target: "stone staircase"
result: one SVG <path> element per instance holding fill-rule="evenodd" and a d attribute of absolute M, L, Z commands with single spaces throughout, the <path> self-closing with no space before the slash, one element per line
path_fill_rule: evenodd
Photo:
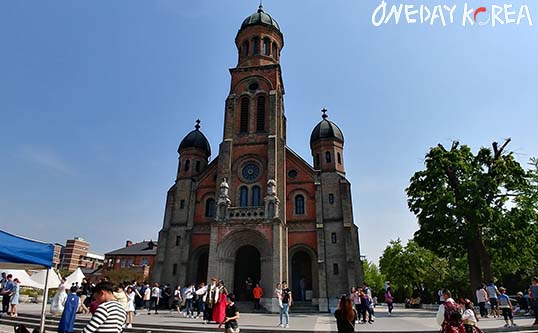
<path fill-rule="evenodd" d="M 295 303 L 294 301 L 290 310 L 290 313 L 319 313 L 318 305 L 314 305 L 310 302 L 296 301 Z M 235 303 L 237 308 L 240 313 L 269 313 L 268 311 L 263 308 L 263 306 L 261 310 L 254 310 L 253 302 L 245 301 L 236 301 Z"/>
<path fill-rule="evenodd" d="M 310 302 L 304 301 L 296 301 L 292 303 L 292 307 L 290 309 L 290 313 L 319 313 L 319 309 L 318 305 L 314 305 Z"/>

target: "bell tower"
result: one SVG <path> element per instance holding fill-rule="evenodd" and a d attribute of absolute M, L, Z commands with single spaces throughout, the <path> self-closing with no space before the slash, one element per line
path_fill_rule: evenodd
<path fill-rule="evenodd" d="M 285 171 L 286 147 L 286 120 L 283 102 L 284 91 L 280 63 L 280 54 L 285 42 L 278 24 L 260 5 L 257 11 L 244 20 L 235 38 L 238 55 L 237 66 L 229 70 L 231 75 L 230 91 L 225 104 L 223 139 L 219 147 L 217 179 L 219 184 L 216 193 L 226 193 L 228 197 L 221 195 L 215 223 L 211 227 L 211 239 L 209 259 L 209 275 L 219 276 L 229 283 L 238 278 L 236 273 L 233 277 L 233 267 L 224 262 L 230 258 L 223 258 L 226 240 L 225 231 L 231 234 L 248 231 L 254 237 L 263 238 L 269 249 L 267 257 L 261 259 L 261 277 L 262 287 L 270 291 L 276 282 L 287 279 L 287 266 L 286 185 Z M 261 246 L 261 244 L 251 244 L 245 239 L 245 246 Z M 260 254 L 265 250 L 258 248 Z"/>

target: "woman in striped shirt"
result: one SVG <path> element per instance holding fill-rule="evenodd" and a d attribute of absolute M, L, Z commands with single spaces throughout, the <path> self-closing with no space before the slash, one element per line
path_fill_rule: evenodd
<path fill-rule="evenodd" d="M 106 333 L 121 333 L 126 319 L 126 313 L 124 308 L 120 303 L 116 301 L 114 295 L 113 296 L 114 289 L 112 284 L 107 282 L 101 282 L 95 286 L 93 296 L 96 302 L 99 303 L 99 306 L 89 322 L 83 330 L 83 333 L 105 332 Z"/>

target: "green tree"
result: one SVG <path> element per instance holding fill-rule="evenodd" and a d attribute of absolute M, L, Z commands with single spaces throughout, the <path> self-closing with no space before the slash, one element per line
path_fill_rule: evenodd
<path fill-rule="evenodd" d="M 132 280 L 142 281 L 144 280 L 144 276 L 142 272 L 138 270 L 134 269 L 127 268 L 123 268 L 121 269 L 117 269 L 109 271 L 106 276 L 109 278 L 110 282 L 111 282 L 115 284 L 123 283 L 125 281 L 134 281 Z"/>
<path fill-rule="evenodd" d="M 448 275 L 449 267 L 447 260 L 439 257 L 434 253 L 420 246 L 411 239 L 404 248 L 400 239 L 390 242 L 380 259 L 380 270 L 397 290 L 399 290 L 398 295 L 405 297 L 409 297 L 419 295 L 423 301 L 431 301 L 432 291 L 444 285 Z"/>
<path fill-rule="evenodd" d="M 364 276 L 365 282 L 368 284 L 372 291 L 372 295 L 378 295 L 382 290 L 384 286 L 385 277 L 379 270 L 376 264 L 372 262 L 368 261 L 363 261 Z"/>
<path fill-rule="evenodd" d="M 406 191 L 408 196 L 408 207 L 418 217 L 419 229 L 414 235 L 417 243 L 443 257 L 461 258 L 466 255 L 471 286 L 477 286 L 481 281 L 494 279 L 493 256 L 498 253 L 492 250 L 496 241 L 502 237 L 504 232 L 514 225 L 528 225 L 531 214 L 528 206 L 520 206 L 521 211 L 513 210 L 514 202 L 524 197 L 529 188 L 528 174 L 514 158 L 512 153 L 504 151 L 511 140 L 507 139 L 500 147 L 495 141 L 490 148 L 481 148 L 475 156 L 470 148 L 455 141 L 449 150 L 440 144 L 427 153 L 425 163 L 426 169 L 415 173 Z"/>

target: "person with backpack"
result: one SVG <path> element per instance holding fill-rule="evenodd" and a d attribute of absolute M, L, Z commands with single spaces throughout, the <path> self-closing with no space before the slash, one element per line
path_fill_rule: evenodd
<path fill-rule="evenodd" d="M 444 303 L 440 305 L 436 317 L 437 322 L 441 327 L 441 333 L 466 333 L 462 318 L 462 310 L 461 306 L 456 303 L 452 297 L 451 292 L 447 289 L 443 289 L 443 295 Z"/>

